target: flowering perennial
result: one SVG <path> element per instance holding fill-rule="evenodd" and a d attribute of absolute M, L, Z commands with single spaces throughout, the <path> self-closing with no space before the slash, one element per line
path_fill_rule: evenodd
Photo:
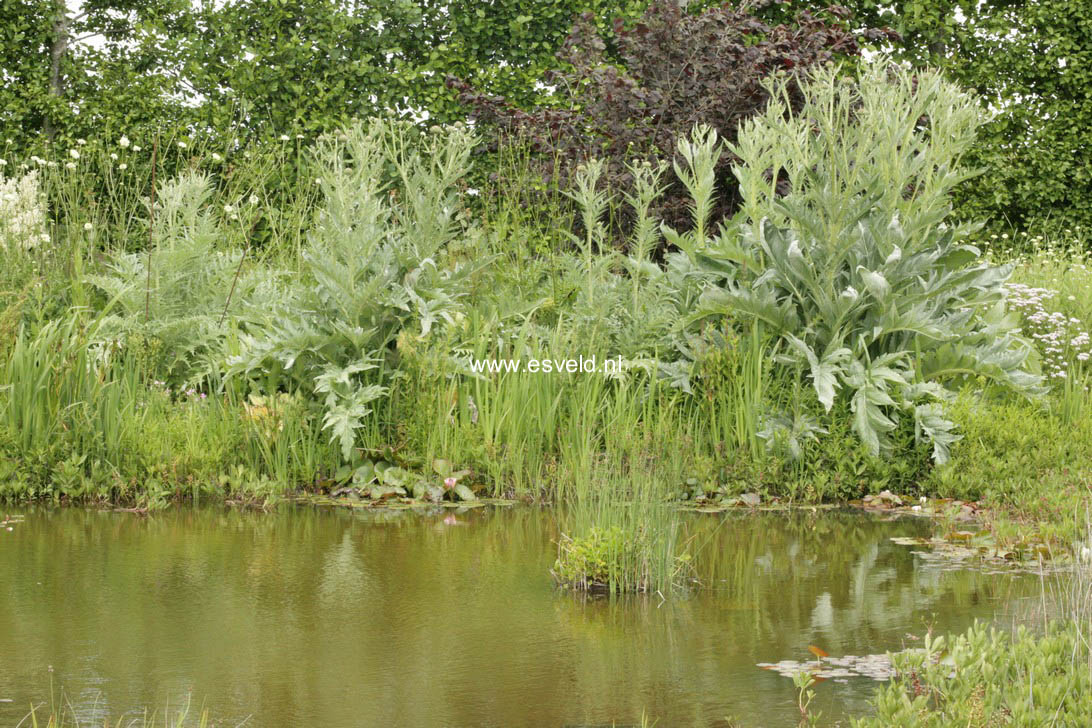
<path fill-rule="evenodd" d="M 48 243 L 46 207 L 41 194 L 37 171 L 33 170 L 18 178 L 5 178 L 0 174 L 0 250 L 29 250 L 42 243 Z"/>
<path fill-rule="evenodd" d="M 1042 355 L 1043 375 L 1051 380 L 1065 380 L 1069 374 L 1070 360 L 1082 365 L 1092 357 L 1092 340 L 1079 318 L 1067 317 L 1064 313 L 1048 310 L 1047 304 L 1058 296 L 1058 291 L 1046 288 L 1041 288 L 1015 283 L 1008 283 L 1005 287 L 1008 304 L 1022 315 L 1024 323 L 1024 333 L 1036 343 Z"/>

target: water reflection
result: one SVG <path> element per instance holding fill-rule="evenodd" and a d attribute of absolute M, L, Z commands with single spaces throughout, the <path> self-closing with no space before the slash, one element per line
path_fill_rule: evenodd
<path fill-rule="evenodd" d="M 176 705 L 191 693 L 222 725 L 250 719 L 247 725 L 544 725 L 636 723 L 643 712 L 667 725 L 721 725 L 728 715 L 747 725 L 795 725 L 795 694 L 789 680 L 755 668 L 756 663 L 806 658 L 809 643 L 836 655 L 875 653 L 904 646 L 908 633 L 965 628 L 975 617 L 1008 619 L 1021 600 L 1040 593 L 1036 578 L 933 569 L 888 538 L 924 534 L 928 524 L 913 520 L 887 522 L 857 514 L 694 515 L 681 528 L 706 588 L 678 598 L 583 599 L 554 591 L 547 572 L 556 554 L 556 523 L 550 511 L 476 509 L 444 522 L 449 513 L 372 513 L 286 508 L 274 513 L 183 509 L 146 517 L 80 510 L 30 510 L 18 528 L 0 537 L 0 699 L 0 724 L 18 723 L 31 699 L 46 699 L 52 677 L 88 719 L 98 723 L 144 706 Z M 863 709 L 871 683 L 821 684 L 817 704 L 828 718 Z"/>

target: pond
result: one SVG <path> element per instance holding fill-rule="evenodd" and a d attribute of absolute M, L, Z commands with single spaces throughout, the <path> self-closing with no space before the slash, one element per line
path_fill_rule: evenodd
<path fill-rule="evenodd" d="M 15 725 L 33 702 L 47 701 L 52 683 L 89 723 L 186 702 L 208 710 L 216 725 L 281 726 L 558 726 L 639 724 L 642 714 L 670 726 L 695 725 L 792 726 L 798 717 L 793 682 L 757 664 L 809 659 L 812 644 L 833 656 L 874 654 L 914 646 L 924 630 L 963 630 L 977 618 L 1009 624 L 1041 596 L 1038 576 L 949 569 L 922 559 L 890 537 L 927 535 L 932 525 L 921 519 L 886 520 L 853 512 L 802 512 L 686 516 L 683 529 L 708 588 L 676 597 L 584 598 L 555 590 L 548 571 L 556 555 L 557 524 L 554 512 L 526 507 L 455 512 L 358 511 L 288 506 L 269 512 L 216 509 L 178 509 L 147 515 L 76 509 L 25 509 L 11 531 L 0 531 L 0 700 L 0 725 Z M 817 684 L 816 706 L 827 724 L 864 711 L 875 682 L 863 676 Z"/>

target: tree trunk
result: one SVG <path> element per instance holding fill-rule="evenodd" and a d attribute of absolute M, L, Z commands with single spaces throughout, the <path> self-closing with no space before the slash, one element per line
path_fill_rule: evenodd
<path fill-rule="evenodd" d="M 64 91 L 64 77 L 62 73 L 62 62 L 70 41 L 70 26 L 71 20 L 67 13 L 67 8 L 64 2 L 57 2 L 57 15 L 54 22 L 50 55 L 50 83 L 49 90 L 50 96 L 59 99 L 63 97 Z M 52 142 L 55 132 L 52 119 L 53 112 L 51 104 L 45 111 L 43 125 L 43 131 L 48 139 Z"/>

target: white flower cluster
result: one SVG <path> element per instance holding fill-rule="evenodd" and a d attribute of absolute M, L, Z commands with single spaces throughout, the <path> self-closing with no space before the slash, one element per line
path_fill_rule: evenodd
<path fill-rule="evenodd" d="M 46 208 L 40 190 L 37 169 L 20 176 L 6 179 L 0 174 L 0 250 L 6 252 L 10 249 L 17 250 L 28 250 L 40 244 L 48 243 Z"/>
<path fill-rule="evenodd" d="M 1024 322 L 1024 333 L 1037 344 L 1043 356 L 1043 374 L 1050 380 L 1065 380 L 1069 374 L 1070 361 L 1076 361 L 1078 366 L 1083 366 L 1092 356 L 1092 339 L 1087 331 L 1083 329 L 1081 320 L 1057 311 L 1049 311 L 1046 304 L 1059 295 L 1056 290 L 1033 287 L 1016 283 L 1009 283 L 1005 285 L 1007 303 L 1022 314 Z"/>

